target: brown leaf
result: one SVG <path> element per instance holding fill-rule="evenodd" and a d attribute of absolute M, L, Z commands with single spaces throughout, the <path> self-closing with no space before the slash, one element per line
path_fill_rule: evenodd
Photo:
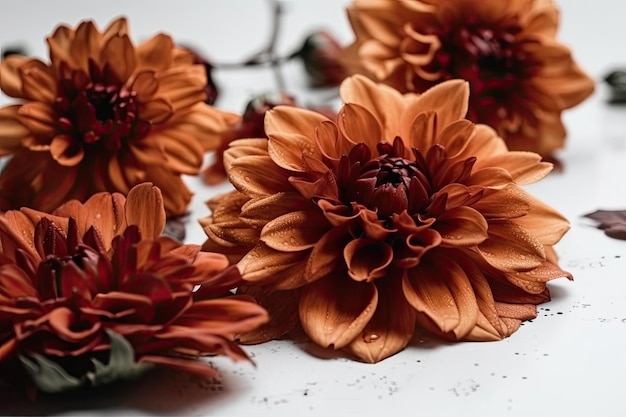
<path fill-rule="evenodd" d="M 597 228 L 604 230 L 605 234 L 610 237 L 617 239 L 626 240 L 626 210 L 598 210 L 584 215 L 584 217 L 590 218 L 598 222 Z"/>

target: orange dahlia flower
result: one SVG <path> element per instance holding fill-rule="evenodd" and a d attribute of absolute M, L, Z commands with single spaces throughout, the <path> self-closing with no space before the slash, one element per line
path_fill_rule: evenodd
<path fill-rule="evenodd" d="M 233 340 L 235 334 L 248 331 L 267 321 L 267 313 L 248 296 L 224 296 L 240 282 L 240 274 L 234 267 L 228 268 L 226 256 L 201 251 L 199 245 L 184 245 L 164 235 L 165 214 L 159 189 L 147 183 L 130 189 L 127 199 L 121 194 L 97 193 L 83 204 L 75 200 L 65 204 L 50 214 L 25 208 L 0 214 L 0 382 L 13 384 L 29 376 L 40 390 L 54 392 L 86 385 L 99 385 L 116 379 L 132 377 L 148 364 L 163 365 L 212 377 L 216 371 L 208 364 L 196 360 L 198 356 L 224 354 L 235 360 L 249 359 Z"/>
<path fill-rule="evenodd" d="M 50 52 L 50 64 L 18 55 L 7 56 L 0 64 L 0 87 L 6 95 L 20 99 L 22 103 L 0 108 L 0 154 L 13 156 L 0 175 L 0 210 L 16 209 L 25 206 L 45 211 L 52 211 L 62 203 L 72 199 L 84 201 L 95 193 L 105 191 L 127 194 L 133 186 L 145 181 L 151 181 L 162 190 L 167 214 L 174 216 L 184 214 L 192 195 L 181 179 L 181 174 L 197 174 L 203 161 L 203 152 L 218 147 L 220 134 L 238 121 L 238 117 L 205 104 L 207 79 L 204 65 L 195 65 L 193 52 L 175 46 L 169 36 L 160 34 L 136 46 L 130 41 L 126 19 L 118 18 L 101 33 L 91 21 L 82 22 L 76 29 L 60 25 L 47 40 Z"/>
<path fill-rule="evenodd" d="M 552 0 L 423 0 L 419 1 L 381 0 L 355 0 L 348 8 L 348 13 L 356 39 L 344 52 L 344 59 L 353 72 L 364 73 L 403 92 L 421 92 L 433 85 L 449 79 L 461 78 L 469 81 L 471 90 L 468 118 L 473 121 L 490 125 L 504 138 L 510 150 L 530 150 L 550 158 L 555 150 L 563 147 L 566 134 L 561 118 L 562 111 L 577 105 L 594 91 L 594 83 L 575 63 L 568 48 L 555 40 L 560 15 Z"/>
<path fill-rule="evenodd" d="M 570 226 L 564 217 L 519 187 L 545 177 L 552 167 L 533 152 L 510 151 L 492 128 L 465 120 L 470 86 L 461 80 L 446 81 L 421 94 L 403 94 L 357 75 L 344 81 L 339 90 L 345 103 L 339 112 L 336 123 L 315 112 L 280 105 L 266 114 L 265 130 L 270 140 L 246 139 L 233 142 L 225 154 L 226 168 L 236 190 L 208 202 L 214 213 L 201 221 L 209 238 L 205 248 L 223 247 L 233 260 L 239 258 L 238 266 L 246 283 L 243 291 L 256 297 L 271 313 L 268 325 L 241 338 L 247 342 L 259 342 L 282 335 L 299 320 L 306 334 L 320 346 L 346 350 L 366 362 L 377 362 L 405 348 L 418 325 L 450 340 L 499 340 L 514 333 L 522 321 L 536 317 L 536 304 L 550 300 L 546 282 L 557 277 L 572 277 L 558 267 L 553 247 Z"/>

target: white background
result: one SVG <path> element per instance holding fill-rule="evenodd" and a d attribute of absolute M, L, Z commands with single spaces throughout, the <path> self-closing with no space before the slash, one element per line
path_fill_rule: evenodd
<path fill-rule="evenodd" d="M 185 415 L 228 416 L 361 415 L 401 414 L 425 416 L 625 416 L 624 400 L 626 369 L 626 241 L 611 240 L 580 216 L 596 209 L 626 209 L 626 106 L 609 108 L 601 79 L 611 68 L 626 67 L 626 3 L 615 0 L 561 0 L 562 20 L 559 38 L 573 49 L 576 60 L 599 83 L 596 95 L 564 115 L 569 134 L 566 149 L 558 154 L 565 167 L 529 189 L 567 216 L 573 227 L 557 247 L 562 267 L 574 273 L 575 281 L 557 280 L 550 284 L 553 300 L 539 307 L 539 317 L 502 342 L 449 344 L 419 333 L 406 350 L 376 365 L 358 363 L 317 349 L 300 336 L 246 348 L 257 364 L 256 368 L 247 363 L 234 364 L 220 357 L 211 362 L 224 374 L 221 380 L 207 381 L 162 370 L 132 385 L 119 385 L 78 398 L 64 398 L 33 404 L 0 395 L 0 415 Z M 23 0 L 0 3 L 0 47 L 23 45 L 32 56 L 48 57 L 44 39 L 61 21 L 74 26 L 82 19 L 93 18 L 102 28 L 115 16 L 127 15 L 135 42 L 161 31 L 171 34 L 178 43 L 192 45 L 217 62 L 237 62 L 262 47 L 270 32 L 270 14 L 265 0 L 96 1 L 78 0 L 51 1 Z M 286 0 L 279 49 L 284 54 L 291 52 L 312 29 L 329 28 L 345 44 L 353 38 L 344 11 L 347 0 Z M 258 69 L 221 71 L 214 74 L 222 92 L 217 106 L 240 113 L 251 95 L 275 88 L 270 70 Z M 186 178 L 195 191 L 187 242 L 201 243 L 205 236 L 195 220 L 209 214 L 203 202 L 213 194 L 229 190 L 227 185 L 210 189 L 195 178 Z M 316 103 L 333 98 L 332 91 L 310 92 L 297 62 L 286 65 L 287 87 L 303 103 Z M 0 106 L 13 102 L 8 97 L 0 95 Z"/>

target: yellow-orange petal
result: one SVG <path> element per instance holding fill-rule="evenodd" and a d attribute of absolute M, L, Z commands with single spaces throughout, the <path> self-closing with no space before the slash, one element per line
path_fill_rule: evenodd
<path fill-rule="evenodd" d="M 34 101 L 41 101 L 53 104 L 57 94 L 57 81 L 49 66 L 37 60 L 29 60 L 20 67 L 20 73 L 22 80 L 22 88 L 23 96 L 28 99 Z"/>
<path fill-rule="evenodd" d="M 356 282 L 338 272 L 338 275 L 330 276 L 303 287 L 299 304 L 299 315 L 302 326 L 307 335 L 318 345 L 338 349 L 342 348 L 361 335 L 364 328 L 374 314 L 378 301 L 378 291 L 373 283 Z"/>
<path fill-rule="evenodd" d="M 526 192 L 515 184 L 510 184 L 499 190 L 486 190 L 480 200 L 471 205 L 472 207 L 480 212 L 486 219 L 501 218 L 516 219 L 526 215 L 529 213 L 532 197 Z"/>

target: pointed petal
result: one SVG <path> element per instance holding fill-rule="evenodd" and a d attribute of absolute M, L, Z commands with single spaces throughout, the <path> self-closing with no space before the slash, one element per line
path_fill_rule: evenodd
<path fill-rule="evenodd" d="M 379 295 L 376 311 L 361 333 L 361 337 L 356 336 L 346 348 L 350 352 L 362 360 L 369 363 L 376 363 L 404 349 L 411 339 L 415 330 L 416 318 L 416 311 L 405 299 L 400 280 L 390 276 L 390 279 L 376 281 Z"/>
<path fill-rule="evenodd" d="M 165 226 L 165 211 L 163 205 L 163 199 L 160 189 L 149 183 L 143 183 L 132 188 L 128 194 L 125 206 L 126 220 L 128 225 L 137 225 L 141 233 L 142 239 L 155 239 L 162 234 Z"/>
<path fill-rule="evenodd" d="M 340 274 L 322 279 L 304 287 L 302 290 L 299 305 L 299 314 L 302 327 L 309 337 L 317 344 L 323 347 L 342 348 L 361 335 L 364 328 L 374 314 L 378 301 L 378 292 L 375 285 L 371 283 L 356 282 Z"/>

